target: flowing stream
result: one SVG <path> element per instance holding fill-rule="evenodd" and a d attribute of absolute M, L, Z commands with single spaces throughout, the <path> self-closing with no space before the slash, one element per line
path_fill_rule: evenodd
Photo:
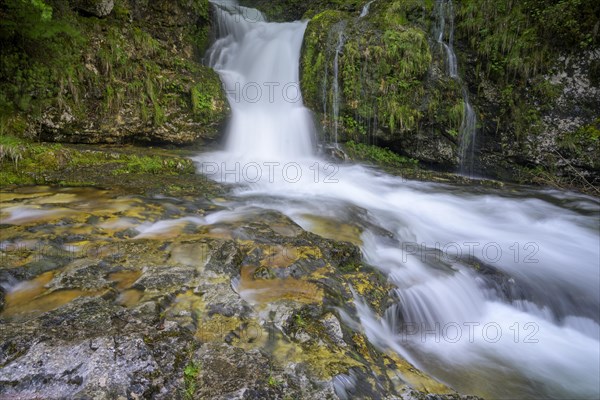
<path fill-rule="evenodd" d="M 381 319 L 356 296 L 357 316 L 344 315 L 347 324 L 366 332 L 371 342 L 384 350 L 397 352 L 419 368 L 461 392 L 493 398 L 599 398 L 600 344 L 599 307 L 600 267 L 599 200 L 567 192 L 519 187 L 498 189 L 412 181 L 357 164 L 333 164 L 317 155 L 312 115 L 303 105 L 299 87 L 299 59 L 306 22 L 268 23 L 262 18 L 242 18 L 248 10 L 230 1 L 214 1 L 218 20 L 217 39 L 206 56 L 209 63 L 219 73 L 227 89 L 232 111 L 224 150 L 197 156 L 198 168 L 215 180 L 231 183 L 234 199 L 226 204 L 227 209 L 208 218 L 213 222 L 262 209 L 275 209 L 287 215 L 308 231 L 314 228 L 314 216 L 356 226 L 361 232 L 361 248 L 366 262 L 381 270 L 396 287 L 396 302 Z"/>

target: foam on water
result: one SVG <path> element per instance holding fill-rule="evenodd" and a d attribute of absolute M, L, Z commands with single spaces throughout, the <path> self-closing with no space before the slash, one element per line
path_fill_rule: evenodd
<path fill-rule="evenodd" d="M 228 91 L 232 112 L 224 151 L 202 154 L 197 159 L 200 171 L 219 181 L 232 183 L 235 200 L 221 205 L 228 209 L 206 216 L 207 225 L 228 220 L 265 208 L 283 212 L 307 230 L 317 216 L 360 226 L 363 257 L 368 263 L 382 270 L 396 286 L 397 303 L 380 319 L 357 297 L 358 320 L 346 316 L 346 321 L 352 328 L 364 330 L 375 345 L 396 351 L 418 367 L 462 391 L 495 398 L 540 396 L 545 397 L 596 398 L 600 396 L 599 312 L 600 262 L 599 240 L 600 204 L 597 199 L 565 192 L 552 191 L 473 189 L 442 184 L 410 181 L 365 166 L 348 164 L 334 165 L 314 154 L 315 129 L 310 113 L 300 101 L 290 103 L 276 89 L 273 102 L 263 96 L 258 102 Z M 228 88 L 254 83 L 277 82 L 279 86 L 298 81 L 298 67 L 305 22 L 277 23 L 239 19 L 240 9 L 230 2 L 215 5 L 220 10 L 218 39 L 206 55 Z M 336 381 L 337 392 L 343 393 L 346 382 Z M 452 332 L 462 329 L 459 341 Z"/>

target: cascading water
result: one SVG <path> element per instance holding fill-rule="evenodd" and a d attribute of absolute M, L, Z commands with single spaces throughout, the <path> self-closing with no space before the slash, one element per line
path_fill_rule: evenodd
<path fill-rule="evenodd" d="M 437 41 L 444 49 L 446 56 L 447 71 L 449 76 L 454 79 L 459 78 L 457 62 L 457 58 L 453 48 L 454 36 L 454 13 L 452 0 L 437 0 L 436 3 L 438 23 L 436 30 L 436 35 Z M 448 38 L 447 42 L 444 42 L 444 38 L 446 34 L 446 20 L 447 16 L 449 25 L 448 30 Z"/>
<path fill-rule="evenodd" d="M 333 89 L 333 113 L 332 117 L 333 121 L 334 143 L 337 148 L 338 145 L 339 114 L 339 107 L 341 99 L 339 84 L 339 57 L 342 52 L 345 41 L 344 36 L 343 25 L 340 29 L 338 36 L 338 41 L 335 49 L 334 64 Z"/>
<path fill-rule="evenodd" d="M 446 56 L 447 72 L 450 77 L 461 84 L 463 101 L 463 115 L 459 133 L 459 151 L 460 173 L 471 176 L 474 174 L 474 158 L 477 129 L 477 119 L 476 114 L 470 102 L 469 97 L 468 89 L 459 77 L 457 58 L 453 45 L 454 41 L 454 8 L 452 0 L 437 0 L 436 3 L 437 24 L 435 32 L 436 41 L 443 47 Z M 447 41 L 444 41 L 447 32 Z"/>
<path fill-rule="evenodd" d="M 364 7 L 363 7 L 359 16 L 359 18 L 363 18 L 367 16 L 369 12 L 371 4 L 376 0 L 370 0 L 370 1 L 366 3 Z"/>
<path fill-rule="evenodd" d="M 505 190 L 459 187 L 445 184 L 409 181 L 358 165 L 333 166 L 313 153 L 314 125 L 301 100 L 289 102 L 281 91 L 288 82 L 297 82 L 299 57 L 305 22 L 279 24 L 239 19 L 241 9 L 230 2 L 217 2 L 219 37 L 206 56 L 229 90 L 232 115 L 225 151 L 201 154 L 197 159 L 202 171 L 217 180 L 236 184 L 233 190 L 234 199 L 223 205 L 226 209 L 205 217 L 209 224 L 266 208 L 283 212 L 307 230 L 313 230 L 314 218 L 326 218 L 360 228 L 364 260 L 382 271 L 396 287 L 397 302 L 380 319 L 356 297 L 357 316 L 345 315 L 349 326 L 365 330 L 370 340 L 384 351 L 395 351 L 417 366 L 460 391 L 495 398 L 598 398 L 600 394 L 600 295 L 599 200 L 557 191 L 535 191 L 524 188 Z M 243 95 L 238 98 L 230 88 L 252 83 L 263 85 L 268 82 L 277 89 L 272 101 Z M 342 376 L 335 382 L 342 392 L 348 379 Z"/>
<path fill-rule="evenodd" d="M 263 159 L 293 159 L 305 157 L 312 154 L 313 140 L 309 135 L 314 129 L 310 113 L 303 105 L 299 84 L 299 74 L 298 63 L 306 22 L 298 22 L 279 24 L 271 24 L 264 22 L 262 15 L 254 10 L 238 6 L 232 1 L 213 2 L 218 11 L 217 40 L 209 50 L 207 56 L 208 64 L 219 73 L 224 85 L 232 111 L 232 115 L 228 130 L 227 150 L 242 157 L 249 155 Z"/>

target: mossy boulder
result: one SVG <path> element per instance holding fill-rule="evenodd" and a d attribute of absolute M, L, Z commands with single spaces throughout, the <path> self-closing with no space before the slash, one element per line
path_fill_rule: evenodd
<path fill-rule="evenodd" d="M 301 84 L 306 104 L 319 115 L 326 140 L 335 140 L 333 132 L 337 130 L 337 139 L 342 141 L 371 142 L 388 146 L 393 150 L 428 163 L 451 166 L 457 163 L 456 148 L 458 131 L 462 117 L 462 102 L 459 85 L 441 72 L 441 67 L 434 57 L 437 48 L 431 46 L 428 38 L 430 3 L 396 2 L 373 2 L 370 13 L 362 19 L 353 13 L 336 10 L 326 10 L 314 16 L 307 26 L 301 61 Z M 337 119 L 333 111 L 336 107 L 338 111 Z"/>
<path fill-rule="evenodd" d="M 228 104 L 217 73 L 201 64 L 201 58 L 209 43 L 210 21 L 210 7 L 207 0 L 151 1 L 115 1 L 114 10 L 99 20 L 94 12 L 76 12 L 57 4 L 47 8 L 49 16 L 37 22 L 40 29 L 49 32 L 22 46 L 19 40 L 3 41 L 1 73 L 16 78 L 0 82 L 0 133 L 21 136 L 25 134 L 42 140 L 76 143 L 163 143 L 183 145 L 215 139 L 228 113 Z M 113 1 L 82 1 L 70 5 L 77 10 L 99 7 L 103 10 Z M 20 118 L 26 121 L 24 132 L 17 132 L 9 121 Z M 10 34 L 16 38 L 25 34 L 16 31 Z"/>

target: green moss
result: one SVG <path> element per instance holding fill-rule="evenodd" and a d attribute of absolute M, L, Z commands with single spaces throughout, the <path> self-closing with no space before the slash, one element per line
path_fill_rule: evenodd
<path fill-rule="evenodd" d="M 368 141 L 375 127 L 385 132 L 386 140 L 403 135 L 418 132 L 428 119 L 437 118 L 441 105 L 449 103 L 446 95 L 441 95 L 434 99 L 437 103 L 435 109 L 426 105 L 432 96 L 427 93 L 427 83 L 432 57 L 428 41 L 428 16 L 433 6 L 432 2 L 407 1 L 374 2 L 368 17 L 358 21 L 355 15 L 328 9 L 312 18 L 307 27 L 301 62 L 301 84 L 305 101 L 314 111 L 324 111 L 322 122 L 326 133 L 332 131 L 334 125 L 338 126 L 340 140 Z M 335 101 L 333 76 L 335 49 L 339 42 L 340 31 L 344 40 L 338 63 L 339 74 L 338 79 L 341 95 L 338 121 L 332 121 L 332 105 Z"/>
<path fill-rule="evenodd" d="M 11 76 L 11 80 L 0 80 L 0 130 L 15 115 L 25 115 L 30 122 L 36 122 L 44 114 L 53 117 L 65 113 L 74 117 L 72 125 L 62 128 L 67 134 L 71 131 L 81 132 L 81 125 L 92 126 L 97 129 L 110 131 L 114 126 L 133 121 L 136 129 L 141 129 L 145 137 L 147 128 L 162 126 L 171 117 L 179 118 L 187 112 L 201 122 L 201 136 L 209 137 L 217 134 L 216 123 L 222 121 L 227 113 L 227 104 L 216 74 L 197 62 L 197 57 L 208 47 L 210 26 L 210 6 L 208 0 L 181 0 L 176 3 L 162 3 L 155 6 L 139 5 L 149 14 L 157 11 L 154 7 L 171 11 L 177 17 L 168 20 L 160 35 L 156 34 L 155 15 L 147 15 L 143 20 L 132 14 L 127 0 L 116 0 L 114 12 L 108 17 L 100 19 L 81 15 L 66 6 L 55 6 L 61 11 L 47 13 L 36 5 L 31 11 L 29 2 L 10 0 L 10 8 L 0 28 L 0 75 Z M 189 100 L 190 88 L 199 84 L 213 99 L 211 107 L 193 110 Z M 18 21 L 36 24 L 36 32 L 29 32 L 24 26 L 17 26 Z M 187 20 L 194 21 L 187 26 L 169 25 L 172 21 Z M 33 123 L 32 132 L 41 125 Z M 39 0 L 40 6 L 47 4 Z"/>
<path fill-rule="evenodd" d="M 324 88 L 327 82 L 322 80 L 327 79 L 326 70 L 333 71 L 332 58 L 327 53 L 327 49 L 332 46 L 331 39 L 329 33 L 333 26 L 348 17 L 346 13 L 338 11 L 328 10 L 319 14 L 312 18 L 308 25 L 305 34 L 301 62 L 301 87 L 304 99 L 310 107 L 316 110 L 322 109 L 321 99 Z"/>
<path fill-rule="evenodd" d="M 189 91 L 189 95 L 191 107 L 194 117 L 200 122 L 207 124 L 213 124 L 224 117 L 228 112 L 228 105 L 224 96 L 221 82 L 217 74 L 211 69 L 205 67 L 201 67 L 196 70 L 201 82 L 192 86 Z"/>
<path fill-rule="evenodd" d="M 386 148 L 358 143 L 352 141 L 346 142 L 344 147 L 350 157 L 355 159 L 373 162 L 381 166 L 396 167 L 413 167 L 417 165 L 417 160 L 404 157 L 397 154 Z"/>
<path fill-rule="evenodd" d="M 597 47 L 598 42 L 593 33 L 597 22 L 597 16 L 600 11 L 600 3 L 590 0 L 573 0 L 565 1 L 543 0 L 528 0 L 517 2 L 506 0 L 497 1 L 487 0 L 469 0 L 458 3 L 456 39 L 469 44 L 470 50 L 477 55 L 476 75 L 491 80 L 498 88 L 501 93 L 501 105 L 502 111 L 499 115 L 499 122 L 515 133 L 516 139 L 524 139 L 527 135 L 541 132 L 541 112 L 547 111 L 560 92 L 560 88 L 547 81 L 542 75 L 549 72 L 559 54 Z"/>
<path fill-rule="evenodd" d="M 194 361 L 190 361 L 185 367 L 183 373 L 184 382 L 185 388 L 184 399 L 193 399 L 197 388 L 197 381 L 201 371 L 201 364 Z"/>
<path fill-rule="evenodd" d="M 600 165 L 600 161 L 598 161 L 600 154 L 600 119 L 597 119 L 593 124 L 585 125 L 574 131 L 566 133 L 559 139 L 558 143 L 560 148 L 580 156 L 589 155 L 596 159 L 594 163 L 598 168 Z M 590 149 L 594 149 L 593 154 L 589 154 Z"/>
<path fill-rule="evenodd" d="M 84 151 L 65 147 L 59 144 L 34 143 L 10 136 L 0 136 L 0 163 L 2 170 L 0 177 L 0 186 L 11 184 L 51 183 L 68 184 L 86 184 L 90 183 L 84 171 L 101 169 L 107 176 L 140 175 L 176 176 L 195 173 L 195 166 L 191 160 L 178 157 L 168 157 L 156 155 L 143 155 L 116 153 L 100 151 Z"/>

